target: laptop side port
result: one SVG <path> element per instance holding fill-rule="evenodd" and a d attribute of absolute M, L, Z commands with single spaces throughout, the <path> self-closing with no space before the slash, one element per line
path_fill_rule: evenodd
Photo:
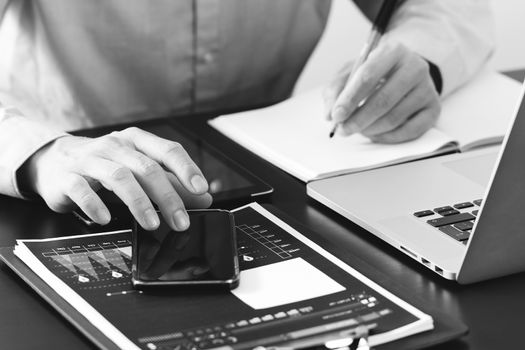
<path fill-rule="evenodd" d="M 404 246 L 400 246 L 401 250 L 402 250 L 406 253 L 411 256 L 415 259 L 418 260 L 418 256 L 416 254 L 405 247 Z"/>
<path fill-rule="evenodd" d="M 431 265 L 429 261 L 422 257 L 421 256 L 421 261 L 425 266 L 430 267 L 431 267 Z"/>
<path fill-rule="evenodd" d="M 400 245 L 400 249 L 408 255 L 410 256 L 419 262 L 420 262 L 430 269 L 434 271 L 448 279 L 454 280 L 455 279 L 455 275 L 454 273 L 446 272 L 440 267 L 431 263 L 430 261 L 424 258 L 419 256 L 414 252 L 410 250 L 405 247 Z"/>

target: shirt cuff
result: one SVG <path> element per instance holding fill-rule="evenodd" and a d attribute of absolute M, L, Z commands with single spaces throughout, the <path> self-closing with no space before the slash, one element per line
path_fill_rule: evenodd
<path fill-rule="evenodd" d="M 407 32 L 404 27 L 398 27 L 386 35 L 386 38 L 399 42 L 418 54 L 439 69 L 442 80 L 441 95 L 445 96 L 462 84 L 467 72 L 463 62 L 457 58 L 454 52 L 445 46 L 437 44 L 433 45 L 428 45 L 429 38 L 425 34 L 419 33 L 414 33 L 413 31 Z"/>
<path fill-rule="evenodd" d="M 54 129 L 42 124 L 24 118 L 19 111 L 13 108 L 4 108 L 0 107 L 0 151 L 0 187 L 0 193 L 11 196 L 21 198 L 27 198 L 20 190 L 17 178 L 17 172 L 20 168 L 33 154 L 46 145 L 60 137 L 69 135 L 63 131 Z"/>

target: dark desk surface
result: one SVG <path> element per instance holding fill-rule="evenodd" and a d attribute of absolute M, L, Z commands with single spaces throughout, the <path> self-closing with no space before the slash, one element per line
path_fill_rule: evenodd
<path fill-rule="evenodd" d="M 442 279 L 359 227 L 311 200 L 306 196 L 304 184 L 238 146 L 207 126 L 204 117 L 178 119 L 179 123 L 191 130 L 273 186 L 275 190 L 270 203 L 320 234 L 332 243 L 344 248 L 346 252 L 363 260 L 393 281 L 410 289 L 417 298 L 455 318 L 461 319 L 470 329 L 470 334 L 461 339 L 431 349 L 514 349 L 522 346 L 525 320 L 525 273 L 469 286 L 462 286 Z M 3 265 L 0 272 L 0 347 L 7 349 L 89 349 L 95 347 L 8 269 Z M 69 215 L 55 214 L 41 204 L 0 196 L 0 246 L 13 246 L 17 238 L 42 238 L 56 236 L 60 234 L 89 232 L 76 219 Z M 524 75 L 522 71 L 508 73 L 517 79 L 522 79 Z"/>

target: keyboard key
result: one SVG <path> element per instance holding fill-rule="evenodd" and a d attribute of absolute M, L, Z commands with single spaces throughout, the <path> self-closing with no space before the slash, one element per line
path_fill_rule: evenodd
<path fill-rule="evenodd" d="M 211 345 L 211 342 L 207 341 L 204 341 L 202 342 L 201 342 L 198 344 L 200 349 L 208 347 Z"/>
<path fill-rule="evenodd" d="M 447 216 L 435 219 L 427 220 L 429 221 L 426 222 L 435 227 L 446 226 L 444 225 L 449 225 L 465 221 L 467 221 L 475 219 L 476 218 L 472 215 L 468 213 L 459 213 L 461 214 Z"/>
<path fill-rule="evenodd" d="M 458 211 L 453 209 L 451 210 L 443 211 L 439 212 L 440 215 L 445 216 L 455 215 L 461 213 Z"/>
<path fill-rule="evenodd" d="M 454 227 L 462 231 L 467 231 L 472 229 L 474 225 L 474 222 L 472 221 L 468 221 L 464 222 L 461 222 L 454 225 Z"/>
<path fill-rule="evenodd" d="M 230 336 L 226 338 L 226 341 L 231 344 L 237 343 L 238 339 L 237 338 L 233 336 Z"/>
<path fill-rule="evenodd" d="M 475 205 L 469 202 L 462 202 L 464 203 L 459 203 L 454 205 L 454 208 L 458 209 L 462 209 L 472 207 Z"/>
<path fill-rule="evenodd" d="M 439 230 L 450 236 L 458 241 L 465 241 L 469 239 L 470 233 L 459 230 L 450 225 L 445 226 L 439 227 Z"/>
<path fill-rule="evenodd" d="M 413 215 L 417 217 L 422 217 L 429 216 L 434 214 L 434 212 L 430 210 L 425 210 L 423 211 L 415 212 Z"/>
<path fill-rule="evenodd" d="M 478 206 L 480 206 L 482 202 L 482 199 L 477 199 L 479 200 L 474 200 L 473 203 Z"/>
<path fill-rule="evenodd" d="M 477 216 L 477 215 L 479 211 L 480 210 L 474 210 L 473 212 L 472 210 L 472 215 Z"/>
<path fill-rule="evenodd" d="M 434 211 L 440 214 L 445 211 L 454 210 L 452 209 L 455 209 L 450 206 L 442 206 L 444 207 L 439 207 L 434 209 Z"/>

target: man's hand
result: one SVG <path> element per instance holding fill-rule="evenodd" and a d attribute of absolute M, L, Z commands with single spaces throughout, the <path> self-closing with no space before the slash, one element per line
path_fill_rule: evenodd
<path fill-rule="evenodd" d="M 93 220 L 100 224 L 107 224 L 111 219 L 109 211 L 96 192 L 102 186 L 113 192 L 126 204 L 133 215 L 143 228 L 149 230 L 156 229 L 160 223 L 152 202 L 157 204 L 164 218 L 171 228 L 178 231 L 184 231 L 189 225 L 189 219 L 185 209 L 185 204 L 192 207 L 203 208 L 208 207 L 212 200 L 208 192 L 208 185 L 201 172 L 180 144 L 160 138 L 152 134 L 136 128 L 127 129 L 94 139 L 74 136 L 66 136 L 58 139 L 40 150 L 30 158 L 24 167 L 26 172 L 25 176 L 32 189 L 41 196 L 52 210 L 59 212 L 67 212 L 77 205 Z"/>
<path fill-rule="evenodd" d="M 325 100 L 329 111 L 327 117 L 335 123 L 340 123 L 338 127 L 338 133 L 344 135 L 360 133 L 375 142 L 384 143 L 397 143 L 414 139 L 420 136 L 433 126 L 440 113 L 440 101 L 429 71 L 429 65 L 424 59 L 401 44 L 382 42 L 370 55 L 365 63 L 355 72 L 355 76 L 349 78 L 350 68 L 332 83 L 325 91 Z"/>

